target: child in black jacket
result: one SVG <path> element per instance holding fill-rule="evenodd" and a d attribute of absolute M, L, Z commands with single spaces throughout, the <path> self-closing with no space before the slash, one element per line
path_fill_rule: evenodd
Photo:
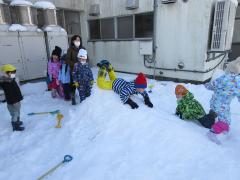
<path fill-rule="evenodd" d="M 20 121 L 20 116 L 21 100 L 23 100 L 23 96 L 22 95 L 19 87 L 16 81 L 15 80 L 16 69 L 13 65 L 9 64 L 8 64 L 1 66 L 1 69 L 4 74 L 4 75 L 0 77 L 0 88 L 2 88 L 4 92 L 6 99 L 7 103 L 7 107 L 12 118 L 12 122 L 13 131 L 23 131 L 24 129 L 24 127 L 22 127 L 23 123 L 24 122 Z"/>

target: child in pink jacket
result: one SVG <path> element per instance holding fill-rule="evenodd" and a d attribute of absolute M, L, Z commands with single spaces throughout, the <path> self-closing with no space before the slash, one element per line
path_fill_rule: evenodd
<path fill-rule="evenodd" d="M 52 97 L 55 98 L 56 98 L 58 90 L 60 85 L 58 79 L 59 73 L 61 66 L 59 54 L 57 51 L 57 50 L 54 49 L 52 52 L 52 54 L 51 58 L 48 63 L 48 72 L 49 78 L 51 82 L 50 82 L 49 86 L 51 90 Z"/>

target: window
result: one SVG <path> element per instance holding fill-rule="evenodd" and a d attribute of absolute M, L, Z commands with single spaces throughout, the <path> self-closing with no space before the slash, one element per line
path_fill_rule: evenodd
<path fill-rule="evenodd" d="M 153 35 L 153 13 L 148 13 L 146 14 L 139 14 L 135 15 L 135 37 L 138 38 L 143 38 L 152 37 Z"/>
<path fill-rule="evenodd" d="M 89 31 L 90 37 L 90 39 L 98 39 L 102 38 L 100 36 L 100 20 L 90 20 L 89 23 L 89 27 L 90 33 Z"/>
<path fill-rule="evenodd" d="M 117 37 L 120 39 L 126 39 L 133 38 L 133 16 L 127 16 L 123 17 L 118 17 L 117 20 L 117 27 L 118 33 Z"/>
<path fill-rule="evenodd" d="M 59 9 L 57 11 L 56 9 L 57 20 L 57 24 L 62 27 L 65 27 L 64 22 L 64 11 Z"/>
<path fill-rule="evenodd" d="M 101 39 L 115 39 L 114 23 L 114 18 L 110 18 L 106 19 L 101 19 Z"/>
<path fill-rule="evenodd" d="M 43 27 L 44 25 L 44 13 L 43 9 L 37 9 L 37 20 L 38 24 L 37 24 L 39 28 Z"/>
<path fill-rule="evenodd" d="M 9 5 L 1 4 L 0 5 L 0 9 L 3 13 L 2 18 L 4 19 L 1 19 L 5 22 L 10 24 L 11 22 L 11 17 L 10 10 L 8 6 Z"/>

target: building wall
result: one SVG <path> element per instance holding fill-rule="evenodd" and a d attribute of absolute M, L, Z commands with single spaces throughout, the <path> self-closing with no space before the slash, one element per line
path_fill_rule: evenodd
<path fill-rule="evenodd" d="M 182 61 L 185 65 L 184 69 L 204 71 L 218 63 L 220 59 L 210 63 L 206 63 L 209 28 L 212 4 L 216 0 L 193 0 L 186 3 L 182 1 L 178 1 L 174 4 L 165 5 L 158 1 L 157 25 L 156 46 L 157 44 L 156 63 L 157 67 L 173 69 L 178 68 L 178 63 Z M 88 41 L 89 35 L 85 36 L 88 32 L 88 27 L 87 20 L 97 18 L 88 16 L 88 12 L 84 12 L 81 17 L 82 27 L 82 36 L 89 52 L 90 57 L 92 57 L 91 62 L 95 64 L 102 59 L 109 59 L 117 70 L 136 73 L 140 71 L 152 75 L 154 70 L 144 67 L 144 57 L 140 53 L 139 45 L 142 40 L 124 41 L 100 41 L 94 42 Z M 114 1 L 108 0 L 93 0 L 85 3 L 86 11 L 88 11 L 90 4 L 94 2 L 100 4 L 100 16 L 96 17 L 98 18 L 118 16 L 142 12 L 153 11 L 153 0 L 140 1 L 139 8 L 136 10 L 125 10 L 125 1 L 119 0 Z M 166 77 L 185 79 L 203 81 L 209 78 L 212 72 L 204 74 L 169 71 L 161 70 L 161 76 Z M 160 76 L 160 70 L 156 70 L 156 75 Z"/>

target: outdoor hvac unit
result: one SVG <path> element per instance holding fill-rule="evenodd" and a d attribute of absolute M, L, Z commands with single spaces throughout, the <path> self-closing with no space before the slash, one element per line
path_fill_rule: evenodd
<path fill-rule="evenodd" d="M 163 5 L 164 4 L 174 3 L 178 0 L 163 0 L 161 1 Z"/>
<path fill-rule="evenodd" d="M 130 10 L 139 8 L 139 0 L 126 0 L 126 9 L 129 9 Z"/>
<path fill-rule="evenodd" d="M 220 0 L 216 2 L 215 9 L 214 19 L 212 36 L 211 49 L 213 51 L 223 51 L 230 50 L 231 48 L 233 34 L 235 17 L 236 13 L 237 3 L 234 3 L 233 0 Z"/>
<path fill-rule="evenodd" d="M 98 4 L 92 4 L 91 6 L 90 4 L 89 15 L 92 16 L 98 16 L 100 13 L 100 5 Z"/>

